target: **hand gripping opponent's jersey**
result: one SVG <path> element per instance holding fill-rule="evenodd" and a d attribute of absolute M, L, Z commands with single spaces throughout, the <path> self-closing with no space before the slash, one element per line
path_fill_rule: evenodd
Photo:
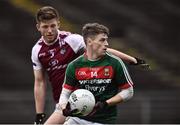
<path fill-rule="evenodd" d="M 78 51 L 86 47 L 82 36 L 77 34 L 72 34 L 68 32 L 60 31 L 58 31 L 58 35 L 56 40 L 55 41 L 52 45 L 47 45 L 44 41 L 43 37 L 39 39 L 39 40 L 34 46 L 32 50 L 32 54 L 31 58 L 33 63 L 33 67 L 35 71 L 36 70 L 42 69 L 46 71 L 49 77 L 49 79 L 52 85 L 53 93 L 54 100 L 57 102 L 59 101 L 59 97 L 62 89 L 62 85 L 64 80 L 65 72 L 67 65 L 73 60 L 79 56 Z"/>
<path fill-rule="evenodd" d="M 104 101 L 114 96 L 118 93 L 118 90 L 125 89 L 130 87 L 134 84 L 133 83 L 125 66 L 121 59 L 109 54 L 106 54 L 104 57 L 96 61 L 91 61 L 87 59 L 85 55 L 83 55 L 79 57 L 75 60 L 70 63 L 67 68 L 66 73 L 65 81 L 63 87 L 67 89 L 74 90 L 79 88 L 86 89 L 90 91 L 95 95 L 96 101 Z M 109 106 L 108 108 L 103 110 L 103 111 L 95 113 L 93 116 L 83 117 L 82 118 L 87 120 L 101 123 L 110 124 L 114 123 L 117 113 L 116 106 Z"/>

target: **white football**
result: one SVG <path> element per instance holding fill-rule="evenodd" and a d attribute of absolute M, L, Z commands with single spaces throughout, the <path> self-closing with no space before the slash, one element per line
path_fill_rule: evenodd
<path fill-rule="evenodd" d="M 72 93 L 71 94 L 68 101 L 69 101 L 71 110 L 77 109 L 78 111 L 74 114 L 80 114 L 81 116 L 85 116 L 89 114 L 93 109 L 95 105 L 95 98 L 93 94 L 88 90 L 84 89 L 78 89 L 76 90 Z"/>

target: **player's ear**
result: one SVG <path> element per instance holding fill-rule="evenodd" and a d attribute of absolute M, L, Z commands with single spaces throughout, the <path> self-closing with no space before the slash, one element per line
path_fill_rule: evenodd
<path fill-rule="evenodd" d="M 89 36 L 86 40 L 86 43 L 90 45 L 92 42 L 92 40 Z"/>
<path fill-rule="evenodd" d="M 37 23 L 36 26 L 37 30 L 40 31 L 40 24 Z"/>
<path fill-rule="evenodd" d="M 60 27 L 60 21 L 58 21 L 58 30 Z"/>

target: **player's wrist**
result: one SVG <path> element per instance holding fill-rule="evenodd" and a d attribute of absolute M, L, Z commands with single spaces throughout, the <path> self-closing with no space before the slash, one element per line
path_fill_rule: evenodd
<path fill-rule="evenodd" d="M 103 101 L 105 102 L 101 102 L 103 103 L 103 107 L 105 108 L 109 106 L 109 105 L 107 101 Z"/>
<path fill-rule="evenodd" d="M 45 113 L 36 113 L 37 118 L 38 117 L 40 117 L 44 118 L 46 116 Z"/>
<path fill-rule="evenodd" d="M 130 65 L 139 66 L 144 69 L 149 70 L 151 69 L 149 64 L 147 63 L 146 62 L 146 61 L 137 57 L 133 57 L 136 59 L 136 64 L 135 62 L 131 62 L 129 63 Z"/>
<path fill-rule="evenodd" d="M 101 102 L 97 102 L 96 104 L 98 108 L 97 107 L 97 111 L 99 107 L 100 110 L 102 110 L 108 107 L 108 105 L 107 101 L 99 101 Z"/>
<path fill-rule="evenodd" d="M 66 108 L 67 104 L 68 103 L 62 103 L 64 104 L 60 104 L 61 110 L 64 110 Z"/>
<path fill-rule="evenodd" d="M 143 64 L 147 63 L 146 62 L 146 61 L 137 57 L 135 57 L 136 61 L 137 61 L 136 65 Z"/>
<path fill-rule="evenodd" d="M 64 116 L 70 116 L 71 115 L 71 111 L 70 104 L 69 102 L 64 106 L 66 107 L 60 107 L 62 108 L 62 112 Z"/>
<path fill-rule="evenodd" d="M 137 57 L 133 57 L 136 59 L 136 64 L 135 62 L 131 62 L 128 64 L 132 65 L 136 65 L 145 64 L 146 62 L 146 61 Z"/>

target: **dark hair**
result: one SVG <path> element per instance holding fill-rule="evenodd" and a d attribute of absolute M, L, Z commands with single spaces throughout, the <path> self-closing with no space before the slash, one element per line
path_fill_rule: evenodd
<path fill-rule="evenodd" d="M 54 18 L 58 20 L 59 20 L 59 12 L 58 14 L 57 10 L 50 6 L 45 6 L 41 8 L 37 11 L 36 17 L 36 21 L 37 23 L 42 22 L 48 20 L 54 19 Z"/>
<path fill-rule="evenodd" d="M 88 23 L 84 25 L 82 29 L 82 35 L 85 41 L 87 41 L 85 40 L 89 37 L 93 37 L 101 33 L 105 33 L 105 34 L 109 35 L 109 29 L 105 26 L 101 24 L 95 23 Z"/>

